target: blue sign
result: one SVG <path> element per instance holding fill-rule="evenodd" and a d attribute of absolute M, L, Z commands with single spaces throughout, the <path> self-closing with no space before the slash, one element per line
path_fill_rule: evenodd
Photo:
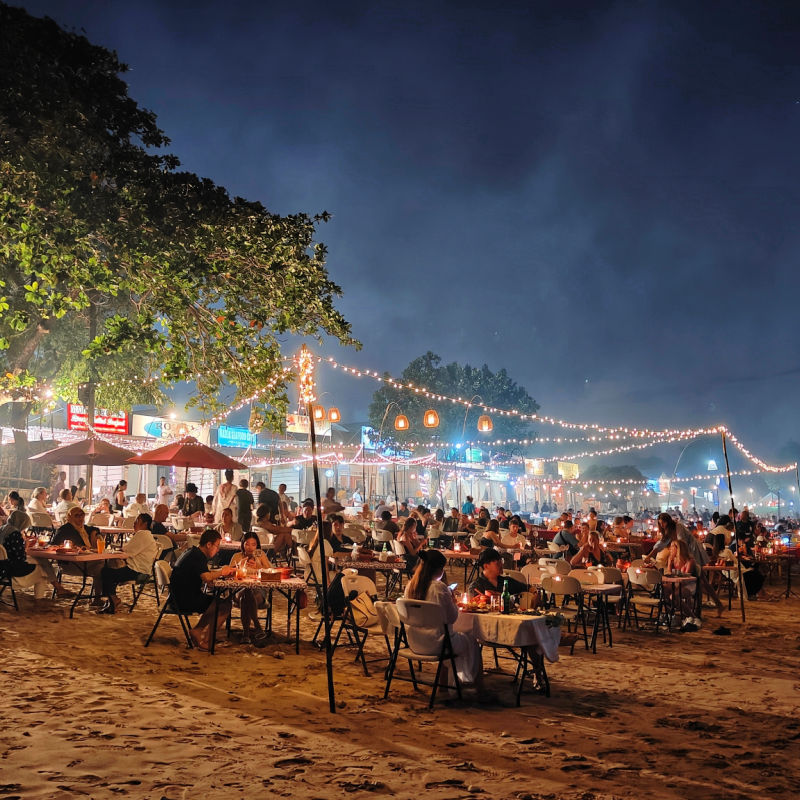
<path fill-rule="evenodd" d="M 248 428 L 223 425 L 220 425 L 217 432 L 217 445 L 222 446 L 244 448 L 250 447 L 256 445 L 257 434 L 251 433 Z"/>

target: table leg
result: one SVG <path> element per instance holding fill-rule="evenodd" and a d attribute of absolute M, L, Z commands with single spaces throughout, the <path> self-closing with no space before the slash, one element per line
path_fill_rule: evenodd
<path fill-rule="evenodd" d="M 299 628 L 300 606 L 300 592 L 303 590 L 296 590 L 295 597 L 295 622 L 296 626 L 295 639 L 295 648 L 296 654 L 299 654 Z"/>
<path fill-rule="evenodd" d="M 213 655 L 215 651 L 215 647 L 217 630 L 218 602 L 219 594 L 219 590 L 215 588 L 213 599 L 209 608 L 213 607 L 212 626 L 209 647 L 209 653 Z"/>
<path fill-rule="evenodd" d="M 75 607 L 83 595 L 86 586 L 88 575 L 88 562 L 77 562 L 80 566 L 82 577 L 82 584 L 71 605 L 70 610 L 69 617 L 73 619 Z"/>
<path fill-rule="evenodd" d="M 595 613 L 595 617 L 593 625 L 591 640 L 591 646 L 592 652 L 596 654 L 596 644 L 599 628 L 601 621 L 603 602 L 603 595 L 597 595 L 597 607 Z"/>

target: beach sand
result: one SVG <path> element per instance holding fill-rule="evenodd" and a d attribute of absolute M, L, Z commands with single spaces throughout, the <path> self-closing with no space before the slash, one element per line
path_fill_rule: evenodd
<path fill-rule="evenodd" d="M 0 648 L 4 691 L 0 719 L 0 799 L 155 798 L 353 797 L 538 799 L 679 798 L 715 799 L 797 798 L 800 785 L 800 762 L 796 757 L 800 735 L 800 602 L 795 598 L 747 604 L 748 621 L 742 625 L 737 605 L 721 619 L 733 635 L 712 635 L 719 622 L 711 609 L 698 633 L 615 632 L 613 649 L 600 644 L 595 656 L 578 643 L 573 656 L 562 646 L 559 663 L 547 665 L 553 691 L 550 699 L 528 691 L 516 709 L 509 675 L 489 674 L 487 684 L 501 699 L 492 705 L 446 699 L 429 712 L 426 692 L 415 693 L 410 683 L 396 682 L 384 702 L 383 662 L 374 664 L 366 678 L 348 648 L 334 654 L 337 712 L 329 713 L 323 655 L 309 643 L 315 626 L 303 611 L 301 652 L 280 641 L 261 649 L 232 643 L 212 655 L 186 649 L 175 617 L 166 618 L 149 649 L 142 646 L 155 618 L 155 600 L 142 600 L 132 615 L 98 616 L 81 607 L 70 620 L 62 600 L 39 612 L 25 596 L 20 613 L 0 605 Z M 386 655 L 382 636 L 374 635 L 367 646 L 371 658 Z M 277 608 L 276 631 L 286 618 Z"/>

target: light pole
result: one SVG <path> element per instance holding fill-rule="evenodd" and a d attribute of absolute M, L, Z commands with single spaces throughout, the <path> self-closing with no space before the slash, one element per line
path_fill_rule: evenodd
<path fill-rule="evenodd" d="M 382 430 L 386 420 L 389 410 L 394 406 L 399 412 L 394 424 L 396 430 L 408 430 L 408 420 L 403 413 L 402 408 L 395 401 L 391 401 L 386 407 L 379 430 L 378 442 L 380 443 L 382 434 Z M 397 452 L 395 449 L 394 457 L 392 461 L 393 467 L 393 477 L 395 504 L 395 514 L 399 513 L 399 501 L 397 491 L 396 460 L 397 456 Z"/>

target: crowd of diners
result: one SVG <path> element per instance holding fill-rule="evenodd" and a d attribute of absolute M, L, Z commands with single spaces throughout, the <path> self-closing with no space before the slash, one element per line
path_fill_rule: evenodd
<path fill-rule="evenodd" d="M 174 562 L 170 589 L 179 607 L 202 614 L 190 634 L 198 647 L 206 649 L 214 612 L 222 624 L 234 606 L 240 610 L 244 643 L 263 643 L 265 635 L 257 612 L 268 602 L 266 592 L 259 587 L 239 589 L 231 598 L 213 603 L 208 587 L 219 577 L 228 577 L 238 569 L 270 569 L 274 559 L 288 555 L 296 546 L 295 533 L 310 532 L 309 554 L 318 548 L 317 507 L 311 498 L 296 504 L 281 483 L 275 491 L 260 481 L 251 488 L 246 478 L 235 484 L 230 469 L 214 494 L 202 499 L 191 482 L 179 494 L 161 477 L 152 506 L 144 494 L 129 497 L 125 480 L 93 508 L 86 507 L 84 482 L 67 488 L 63 471 L 51 488 L 37 487 L 25 503 L 19 492 L 11 491 L 0 508 L 0 542 L 6 549 L 5 567 L 15 579 L 16 588 L 33 590 L 35 607 L 47 602 L 47 594 L 66 597 L 73 593 L 61 583 L 50 561 L 26 553 L 26 535 L 32 527 L 32 514 L 50 514 L 56 527 L 50 544 L 94 550 L 101 533 L 89 518 L 106 515 L 108 521 L 134 517 L 124 547 L 125 559 L 90 563 L 91 603 L 102 614 L 115 614 L 119 606 L 118 586 L 151 572 L 153 561 L 159 556 Z M 497 507 L 493 513 L 468 498 L 461 508 L 433 509 L 385 500 L 372 509 L 366 504 L 346 521 L 369 530 L 385 530 L 402 545 L 408 577 L 406 596 L 441 601 L 450 617 L 456 604 L 452 593 L 442 582 L 445 558 L 440 551 L 465 538 L 478 555 L 478 576 L 471 589 L 482 594 L 501 593 L 510 555 L 517 568 L 533 557 L 536 532 L 518 515 Z M 691 574 L 721 610 L 721 601 L 701 568 L 707 563 L 741 566 L 749 599 L 764 597 L 764 577 L 758 566 L 755 548 L 768 543 L 772 535 L 749 511 L 732 509 L 725 515 L 713 514 L 707 529 L 663 512 L 657 516 L 658 538 L 644 562 L 666 571 Z M 573 567 L 612 566 L 614 542 L 631 540 L 635 520 L 623 515 L 606 524 L 591 508 L 584 516 L 567 509 L 551 521 L 555 543 Z M 347 534 L 345 510 L 331 487 L 320 504 L 324 523 L 322 535 L 334 553 L 350 549 L 354 542 Z M 187 547 L 185 534 L 167 524 L 176 517 L 188 518 L 202 530 L 198 544 Z M 223 540 L 240 545 L 228 564 L 214 567 Z M 473 663 L 466 658 L 463 677 L 477 679 Z M 512 595 L 528 588 L 507 578 Z M 78 573 L 74 564 L 61 564 L 64 576 Z M 168 537 L 173 547 L 167 547 L 154 537 Z M 262 538 L 270 539 L 270 548 L 262 548 Z"/>

